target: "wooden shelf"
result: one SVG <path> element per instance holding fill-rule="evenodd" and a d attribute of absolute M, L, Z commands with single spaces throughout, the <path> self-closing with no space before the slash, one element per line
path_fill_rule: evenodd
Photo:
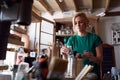
<path fill-rule="evenodd" d="M 72 22 L 72 17 L 66 17 L 68 18 L 64 18 L 54 19 L 56 23 L 57 22 L 63 23 Z M 93 20 L 97 21 L 99 17 L 95 16 L 87 16 L 89 20 Z"/>
<path fill-rule="evenodd" d="M 64 37 L 67 36 L 65 37 L 73 36 L 75 34 L 70 34 L 58 35 L 57 33 L 56 38 L 57 36 L 60 37 Z"/>
<path fill-rule="evenodd" d="M 7 48 L 7 51 L 15 52 L 15 48 Z"/>
<path fill-rule="evenodd" d="M 8 39 L 8 43 L 14 44 L 17 45 L 24 46 L 24 42 L 22 42 L 19 40 L 9 37 Z"/>

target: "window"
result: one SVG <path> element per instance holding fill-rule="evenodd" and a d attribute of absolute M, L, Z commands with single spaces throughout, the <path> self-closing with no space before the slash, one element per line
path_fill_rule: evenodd
<path fill-rule="evenodd" d="M 42 20 L 41 27 L 41 31 L 40 36 L 41 34 L 40 42 L 40 46 L 41 44 L 40 49 L 46 48 L 52 45 L 53 45 L 53 38 L 54 40 L 53 36 L 54 38 L 53 34 L 54 30 L 54 25 L 52 23 Z M 44 47 L 43 48 L 43 46 L 44 46 Z"/>
<path fill-rule="evenodd" d="M 37 49 L 37 50 L 38 56 L 40 52 L 41 54 L 42 49 L 45 49 L 49 47 L 52 48 L 53 47 L 54 37 L 54 23 L 48 20 L 43 18 L 40 22 L 36 22 L 32 23 L 31 24 L 29 27 L 28 33 L 30 36 L 30 48 L 33 49 Z"/>

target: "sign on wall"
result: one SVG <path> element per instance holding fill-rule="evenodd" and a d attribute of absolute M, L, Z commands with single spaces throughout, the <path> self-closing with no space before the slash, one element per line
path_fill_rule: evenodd
<path fill-rule="evenodd" d="M 112 27 L 112 44 L 120 44 L 120 23 L 113 23 L 111 29 Z"/>
<path fill-rule="evenodd" d="M 120 31 L 112 31 L 112 44 L 120 44 Z"/>

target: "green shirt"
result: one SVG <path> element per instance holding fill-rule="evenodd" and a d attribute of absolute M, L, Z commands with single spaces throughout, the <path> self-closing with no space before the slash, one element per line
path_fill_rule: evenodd
<path fill-rule="evenodd" d="M 101 39 L 98 35 L 90 33 L 89 32 L 86 36 L 82 36 L 76 35 L 72 36 L 68 39 L 67 46 L 72 46 L 73 51 L 76 51 L 78 55 L 79 54 L 83 54 L 85 52 L 83 51 L 88 51 L 93 53 L 94 56 L 96 56 L 96 52 L 95 48 L 101 44 L 102 44 L 102 40 Z M 99 75 L 100 72 L 98 71 L 100 71 L 99 66 L 98 64 L 91 61 L 87 58 L 82 59 L 84 60 L 84 65 L 89 64 L 94 66 L 93 70 L 91 71 Z"/>

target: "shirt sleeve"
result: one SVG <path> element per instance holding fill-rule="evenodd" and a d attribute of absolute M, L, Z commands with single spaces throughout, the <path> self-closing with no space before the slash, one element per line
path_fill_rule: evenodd
<path fill-rule="evenodd" d="M 96 36 L 95 43 L 95 47 L 96 47 L 103 43 L 103 42 L 99 36 L 97 34 Z"/>
<path fill-rule="evenodd" d="M 73 39 L 72 35 L 68 40 L 66 46 L 72 46 Z"/>

